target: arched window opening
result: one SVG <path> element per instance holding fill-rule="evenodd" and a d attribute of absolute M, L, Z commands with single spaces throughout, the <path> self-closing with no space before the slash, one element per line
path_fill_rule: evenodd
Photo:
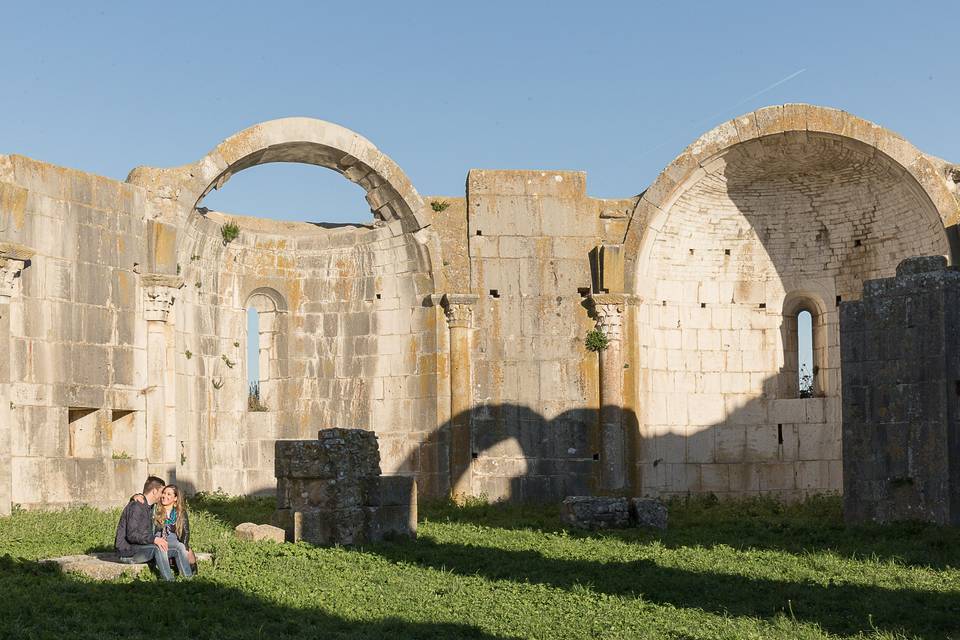
<path fill-rule="evenodd" d="M 267 411 L 268 407 L 263 402 L 260 383 L 262 379 L 260 353 L 260 313 L 255 307 L 251 306 L 247 309 L 247 375 L 249 392 L 248 397 L 248 411 Z"/>
<path fill-rule="evenodd" d="M 815 369 L 813 343 L 813 325 L 811 312 L 805 309 L 799 312 L 796 317 L 797 327 L 798 394 L 800 398 L 814 397 L 814 376 L 819 372 Z"/>
<path fill-rule="evenodd" d="M 278 382 L 285 375 L 284 343 L 280 318 L 285 311 L 283 299 L 277 292 L 270 289 L 257 289 L 249 298 L 246 309 L 246 377 L 249 387 L 247 407 L 248 411 L 266 411 L 275 410 L 277 402 Z"/>
<path fill-rule="evenodd" d="M 824 308 L 817 297 L 806 294 L 790 294 L 785 301 L 781 329 L 783 345 L 783 364 L 779 378 L 779 398 L 811 398 L 826 396 L 823 371 L 827 361 L 826 351 L 828 330 Z"/>
<path fill-rule="evenodd" d="M 369 225 L 374 222 L 374 217 L 364 199 L 367 194 L 363 188 L 334 171 L 320 166 L 291 162 L 273 162 L 254 166 L 239 172 L 201 199 L 197 206 L 223 213 L 279 220 L 312 223 L 318 226 Z"/>

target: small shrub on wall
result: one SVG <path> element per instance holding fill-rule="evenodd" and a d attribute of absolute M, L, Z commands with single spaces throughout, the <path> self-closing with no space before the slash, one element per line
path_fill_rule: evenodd
<path fill-rule="evenodd" d="M 238 225 L 232 221 L 227 221 L 221 228 L 221 234 L 225 245 L 233 241 L 239 236 L 240 230 Z"/>
<path fill-rule="evenodd" d="M 595 352 L 603 351 L 608 347 L 609 339 L 603 331 L 599 329 L 595 329 L 587 333 L 585 341 L 585 345 L 588 350 Z"/>

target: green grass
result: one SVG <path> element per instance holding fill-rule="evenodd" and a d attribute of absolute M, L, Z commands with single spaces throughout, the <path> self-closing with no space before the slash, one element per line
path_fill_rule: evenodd
<path fill-rule="evenodd" d="M 671 528 L 668 532 L 630 531 L 596 534 L 572 532 L 559 527 L 557 508 L 472 504 L 462 507 L 449 504 L 422 505 L 419 539 L 351 549 L 241 542 L 232 538 L 232 525 L 247 520 L 267 522 L 272 501 L 210 495 L 194 500 L 192 539 L 197 549 L 218 554 L 193 582 L 161 583 L 152 576 L 103 584 L 49 570 L 34 562 L 39 558 L 110 547 L 117 513 L 82 509 L 50 513 L 18 512 L 0 522 L 0 638 L 223 638 L 718 638 L 960 638 L 960 531 L 916 524 L 844 529 L 837 498 L 820 498 L 787 508 L 766 499 L 721 504 L 707 499 L 671 503 Z"/>

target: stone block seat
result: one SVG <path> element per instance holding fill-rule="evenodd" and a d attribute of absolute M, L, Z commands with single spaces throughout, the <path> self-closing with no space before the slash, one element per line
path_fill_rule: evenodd
<path fill-rule="evenodd" d="M 149 569 L 147 564 L 128 564 L 119 562 L 119 558 L 117 552 L 90 552 L 92 553 L 65 556 L 40 560 L 41 564 L 58 566 L 63 573 L 77 573 L 98 580 L 112 580 L 124 575 L 136 576 Z M 213 554 L 196 552 L 197 563 L 208 562 L 213 559 Z"/>

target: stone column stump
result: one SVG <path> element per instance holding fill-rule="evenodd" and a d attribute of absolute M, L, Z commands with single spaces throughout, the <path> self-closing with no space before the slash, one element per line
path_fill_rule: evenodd
<path fill-rule="evenodd" d="M 412 537 L 416 535 L 417 503 L 416 482 L 411 476 L 381 476 L 379 451 L 376 435 L 367 430 L 334 428 L 319 431 L 317 440 L 280 440 L 275 445 L 275 473 L 277 480 L 277 510 L 274 515 L 274 523 L 285 530 L 287 541 L 296 542 L 302 540 L 318 545 L 353 545 L 399 537 Z"/>

